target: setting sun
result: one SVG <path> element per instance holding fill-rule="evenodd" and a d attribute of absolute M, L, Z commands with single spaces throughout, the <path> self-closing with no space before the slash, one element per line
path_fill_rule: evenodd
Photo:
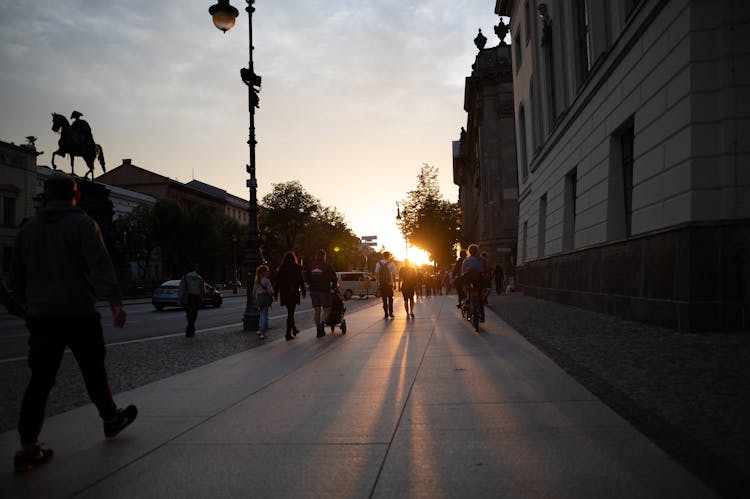
<path fill-rule="evenodd" d="M 402 255 L 404 254 L 399 254 L 400 259 L 408 258 L 411 264 L 419 267 L 423 265 L 431 264 L 430 258 L 428 253 L 420 248 L 410 246 L 408 249 L 408 256 Z"/>

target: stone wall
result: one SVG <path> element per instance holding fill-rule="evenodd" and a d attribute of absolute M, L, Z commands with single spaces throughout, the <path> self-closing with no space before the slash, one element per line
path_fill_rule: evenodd
<path fill-rule="evenodd" d="M 640 321 L 653 323 L 689 332 L 750 331 L 750 220 L 714 224 L 691 224 L 614 243 L 594 246 L 545 258 L 528 261 L 517 269 L 518 289 L 529 295 Z"/>

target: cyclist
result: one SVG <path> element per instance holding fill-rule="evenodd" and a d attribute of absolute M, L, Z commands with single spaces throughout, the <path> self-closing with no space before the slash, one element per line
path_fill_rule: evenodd
<path fill-rule="evenodd" d="M 485 319 L 484 315 L 483 296 L 482 292 L 484 276 L 486 272 L 486 260 L 479 256 L 479 248 L 477 244 L 470 244 L 468 249 L 469 256 L 463 261 L 461 271 L 463 283 L 466 285 L 467 297 L 470 283 L 476 288 L 478 288 L 480 299 L 480 312 L 479 319 L 483 323 Z"/>

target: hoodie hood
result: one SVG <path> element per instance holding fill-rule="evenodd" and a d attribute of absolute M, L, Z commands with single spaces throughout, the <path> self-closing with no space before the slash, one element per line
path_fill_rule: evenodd
<path fill-rule="evenodd" d="M 84 212 L 79 208 L 68 203 L 62 202 L 49 202 L 38 214 L 40 220 L 44 222 L 56 222 L 65 217 L 72 214 L 83 214 Z"/>

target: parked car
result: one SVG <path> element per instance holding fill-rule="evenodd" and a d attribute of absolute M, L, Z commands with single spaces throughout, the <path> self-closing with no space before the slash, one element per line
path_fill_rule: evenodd
<path fill-rule="evenodd" d="M 156 310 L 161 311 L 166 307 L 180 307 L 179 300 L 179 292 L 180 280 L 170 280 L 163 283 L 154 290 L 152 297 L 152 303 Z M 202 301 L 202 306 L 207 306 L 220 307 L 224 301 L 221 292 L 208 283 L 205 283 L 205 294 Z"/>
<path fill-rule="evenodd" d="M 339 290 L 347 301 L 355 295 L 361 297 L 365 297 L 371 295 L 376 297 L 380 295 L 379 289 L 377 289 L 375 277 L 373 275 L 366 272 L 350 271 L 352 272 L 336 272 L 339 283 Z"/>

